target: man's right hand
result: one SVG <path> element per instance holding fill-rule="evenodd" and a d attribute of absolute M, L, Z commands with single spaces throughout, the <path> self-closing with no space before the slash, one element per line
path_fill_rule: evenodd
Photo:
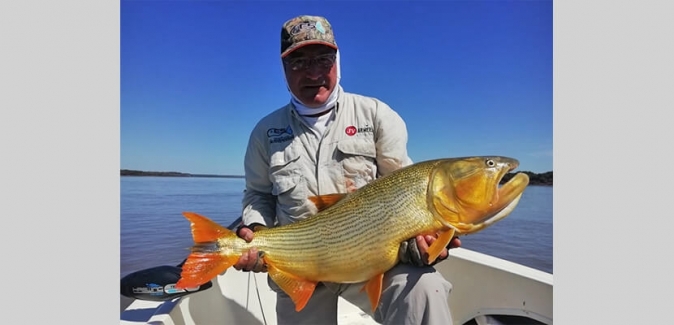
<path fill-rule="evenodd" d="M 262 258 L 264 254 L 263 252 L 258 252 L 257 248 L 251 248 L 250 250 L 242 254 L 242 255 L 234 266 L 235 270 L 239 270 L 256 272 L 267 272 L 267 267 Z M 242 227 L 237 231 L 237 235 L 242 238 L 248 242 L 252 241 L 254 237 L 254 233 L 250 228 Z"/>

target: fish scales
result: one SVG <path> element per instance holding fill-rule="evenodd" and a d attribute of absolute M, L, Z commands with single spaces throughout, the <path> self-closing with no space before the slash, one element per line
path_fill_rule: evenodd
<path fill-rule="evenodd" d="M 361 192 L 357 199 L 340 201 L 331 209 L 317 215 L 306 222 L 286 230 L 282 235 L 275 234 L 274 228 L 267 230 L 264 236 L 255 237 L 265 239 L 242 246 L 242 252 L 253 246 L 265 252 L 267 260 L 290 273 L 309 276 L 315 274 L 322 276 L 329 272 L 336 274 L 362 274 L 362 278 L 356 278 L 353 282 L 367 281 L 373 271 L 371 265 L 378 265 L 383 269 L 391 267 L 396 261 L 399 243 L 437 226 L 437 222 L 428 210 L 426 199 L 430 170 L 434 165 L 429 163 L 427 168 L 420 168 L 406 177 L 389 179 Z M 344 280 L 342 275 L 336 275 L 334 281 Z M 352 256 L 361 256 L 357 261 Z M 363 264 L 363 260 L 370 261 Z"/>

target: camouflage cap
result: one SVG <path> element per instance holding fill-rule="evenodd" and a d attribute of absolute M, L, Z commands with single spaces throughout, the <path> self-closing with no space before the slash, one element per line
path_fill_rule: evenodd
<path fill-rule="evenodd" d="M 301 47 L 312 44 L 322 44 L 333 48 L 338 49 L 330 23 L 324 17 L 303 15 L 291 19 L 284 23 L 281 33 L 281 57 L 284 57 L 293 51 Z"/>

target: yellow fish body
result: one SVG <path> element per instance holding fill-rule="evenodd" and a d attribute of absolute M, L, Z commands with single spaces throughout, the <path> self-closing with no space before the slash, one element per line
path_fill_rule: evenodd
<path fill-rule="evenodd" d="M 416 163 L 379 178 L 349 194 L 335 194 L 310 198 L 320 211 L 313 216 L 291 224 L 257 231 L 252 241 L 247 243 L 233 232 L 196 213 L 184 212 L 185 217 L 190 221 L 195 245 L 184 266 L 177 288 L 196 287 L 210 280 L 236 263 L 241 255 L 253 247 L 264 253 L 264 261 L 268 267 L 268 275 L 292 298 L 298 311 L 304 308 L 318 282 L 356 283 L 365 282 L 364 290 L 368 293 L 373 311 L 378 304 L 381 293 L 383 274 L 399 262 L 398 253 L 400 243 L 418 235 L 439 234 L 438 239 L 429 248 L 429 261 L 434 261 L 453 237 L 477 232 L 502 219 L 514 209 L 530 180 L 526 174 L 518 173 L 508 183 L 498 186 L 503 176 L 520 165 L 516 159 L 494 156 L 439 159 Z"/>

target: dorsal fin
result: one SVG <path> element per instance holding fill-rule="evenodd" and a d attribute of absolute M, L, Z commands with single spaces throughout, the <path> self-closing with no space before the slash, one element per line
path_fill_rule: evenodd
<path fill-rule="evenodd" d="M 319 212 L 333 205 L 339 201 L 348 194 L 341 193 L 336 193 L 334 194 L 330 194 L 308 197 L 317 208 Z"/>

